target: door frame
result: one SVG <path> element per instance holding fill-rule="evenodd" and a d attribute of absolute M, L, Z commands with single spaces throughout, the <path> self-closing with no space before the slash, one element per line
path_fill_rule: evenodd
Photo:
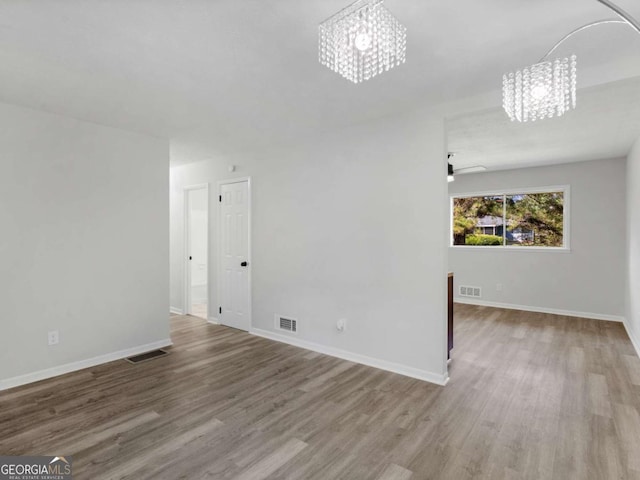
<path fill-rule="evenodd" d="M 221 204 L 222 186 L 226 185 L 247 182 L 247 204 L 248 208 L 247 217 L 248 226 L 247 233 L 248 237 L 247 242 L 247 261 L 249 265 L 247 274 L 248 280 L 248 310 L 247 308 L 249 322 L 248 331 L 251 331 L 253 326 L 252 321 L 252 272 L 253 268 L 252 259 L 252 184 L 250 176 L 222 180 L 217 182 L 218 199 L 217 206 L 217 230 L 216 234 L 217 244 L 217 255 L 216 260 L 217 264 L 216 273 L 218 308 L 217 312 L 219 312 L 221 307 L 222 291 L 222 258 L 223 254 L 222 243 L 222 225 Z M 222 324 L 222 318 L 218 317 L 218 323 Z"/>
<path fill-rule="evenodd" d="M 206 290 L 207 306 L 207 317 L 210 317 L 211 310 L 210 293 L 210 241 L 209 237 L 210 213 L 210 206 L 209 183 L 197 184 L 183 187 L 183 217 L 184 234 L 183 238 L 184 244 L 183 254 L 184 264 L 184 302 L 185 300 L 184 311 L 184 315 L 190 315 L 192 310 L 191 291 L 191 262 L 188 258 L 189 254 L 190 236 L 189 207 L 189 193 L 196 190 L 205 190 L 206 195 L 207 213 L 207 240 L 206 244 L 207 256 L 207 286 Z"/>

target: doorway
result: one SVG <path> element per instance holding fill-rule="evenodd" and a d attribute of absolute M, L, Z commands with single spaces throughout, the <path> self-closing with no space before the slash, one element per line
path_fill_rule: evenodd
<path fill-rule="evenodd" d="M 209 303 L 208 274 L 209 257 L 208 252 L 208 234 L 209 202 L 208 185 L 198 185 L 185 188 L 185 287 L 186 314 L 208 320 Z"/>
<path fill-rule="evenodd" d="M 250 179 L 245 178 L 219 182 L 219 189 L 219 254 L 218 296 L 220 300 L 219 311 L 219 322 L 224 325 L 247 331 L 251 329 L 251 261 L 250 257 L 251 247 L 251 212 Z"/>

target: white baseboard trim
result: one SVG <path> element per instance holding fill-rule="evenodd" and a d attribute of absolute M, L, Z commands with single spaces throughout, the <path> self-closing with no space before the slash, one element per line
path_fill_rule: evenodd
<path fill-rule="evenodd" d="M 361 364 L 395 373 L 442 386 L 446 385 L 449 380 L 448 374 L 441 375 L 431 372 L 391 362 L 386 361 L 315 343 L 290 337 L 273 332 L 255 328 L 250 331 L 251 334 L 271 340 L 280 342 L 304 349 L 339 358 L 356 363 Z"/>
<path fill-rule="evenodd" d="M 172 345 L 171 339 L 165 339 L 160 341 L 134 347 L 127 349 L 106 354 L 91 358 L 54 367 L 10 378 L 4 380 L 0 380 L 0 391 L 20 386 L 50 378 L 99 365 L 161 348 L 167 347 Z"/>
<path fill-rule="evenodd" d="M 220 325 L 220 323 L 217 317 L 209 317 L 207 321 L 207 323 L 209 323 L 215 325 Z"/>
<path fill-rule="evenodd" d="M 453 300 L 456 303 L 492 307 L 497 308 L 517 310 L 558 315 L 591 319 L 618 322 L 624 322 L 624 317 L 621 316 L 583 312 L 565 310 L 540 307 L 536 307 L 486 301 L 482 300 L 472 299 L 457 297 Z"/>
<path fill-rule="evenodd" d="M 184 313 L 183 309 L 178 308 L 170 306 L 170 313 L 176 314 L 179 315 L 184 315 Z"/>
<path fill-rule="evenodd" d="M 640 357 L 640 339 L 636 338 L 634 334 L 628 325 L 626 319 L 623 323 L 626 331 L 629 337 L 638 357 Z"/>

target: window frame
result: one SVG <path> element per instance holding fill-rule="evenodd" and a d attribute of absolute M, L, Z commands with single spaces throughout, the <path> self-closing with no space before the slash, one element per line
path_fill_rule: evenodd
<path fill-rule="evenodd" d="M 459 250 L 506 251 L 519 251 L 567 253 L 571 252 L 570 245 L 570 226 L 571 204 L 571 190 L 570 185 L 554 185 L 556 186 L 531 187 L 497 190 L 492 190 L 477 192 L 450 194 L 449 203 L 449 248 Z M 563 245 L 559 247 L 539 246 L 520 246 L 506 245 L 494 246 L 454 245 L 453 230 L 453 209 L 454 199 L 459 198 L 494 196 L 505 196 L 523 194 L 550 193 L 563 192 Z M 503 218 L 506 222 L 506 202 L 504 208 Z"/>

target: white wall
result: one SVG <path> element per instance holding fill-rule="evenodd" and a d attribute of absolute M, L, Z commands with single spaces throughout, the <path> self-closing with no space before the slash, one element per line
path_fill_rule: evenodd
<path fill-rule="evenodd" d="M 570 185 L 570 253 L 489 249 L 483 250 L 450 247 L 449 252 L 449 267 L 455 274 L 456 291 L 459 284 L 483 287 L 482 301 L 495 303 L 579 313 L 598 318 L 622 319 L 624 315 L 625 258 L 621 253 L 625 249 L 626 209 L 625 186 L 625 159 L 608 160 L 534 168 L 519 169 L 469 175 L 458 175 L 449 188 L 450 195 L 519 188 Z M 498 282 L 504 286 L 502 292 L 495 289 Z"/>
<path fill-rule="evenodd" d="M 297 147 L 230 158 L 219 158 L 171 169 L 171 300 L 173 308 L 182 309 L 183 254 L 182 237 L 183 187 L 204 182 L 211 183 L 210 230 L 211 253 L 216 251 L 217 180 L 251 175 L 253 192 L 253 253 L 252 257 L 253 293 L 253 328 L 274 333 L 274 314 L 289 315 L 300 320 L 300 331 L 296 339 L 356 355 L 365 356 L 434 381 L 444 381 L 446 374 L 445 348 L 446 302 L 446 211 L 442 207 L 446 201 L 443 121 L 408 116 L 385 119 L 332 134 L 319 134 L 317 140 Z M 215 258 L 211 258 L 210 274 L 211 312 L 218 308 Z M 348 318 L 348 330 L 341 335 L 336 331 L 335 321 Z M 236 173 L 227 173 L 230 163 L 238 166 Z"/>
<path fill-rule="evenodd" d="M 640 137 L 632 149 L 627 159 L 627 169 L 626 173 L 627 189 L 627 263 L 626 275 L 627 279 L 626 300 L 626 323 L 627 329 L 638 353 L 640 356 Z"/>
<path fill-rule="evenodd" d="M 2 230 L 0 237 L 0 389 L 78 367 L 78 363 L 96 357 L 105 358 L 113 353 L 167 340 L 169 336 L 168 319 L 168 145 L 166 141 L 0 103 L 0 223 Z M 47 344 L 47 332 L 59 329 L 60 343 L 50 348 Z"/>

